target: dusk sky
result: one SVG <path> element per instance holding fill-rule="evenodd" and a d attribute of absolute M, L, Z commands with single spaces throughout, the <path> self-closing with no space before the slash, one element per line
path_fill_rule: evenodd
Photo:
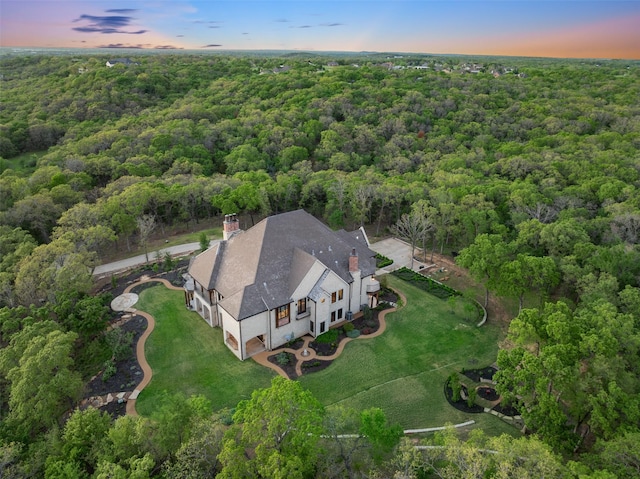
<path fill-rule="evenodd" d="M 352 51 L 410 52 L 558 57 L 640 59 L 640 1 L 600 0 L 596 1 L 508 0 L 497 1 L 367 0 L 321 1 L 223 0 L 197 1 L 183 0 L 113 1 L 91 0 L 0 0 L 0 47 L 126 47 L 162 49 Z"/>

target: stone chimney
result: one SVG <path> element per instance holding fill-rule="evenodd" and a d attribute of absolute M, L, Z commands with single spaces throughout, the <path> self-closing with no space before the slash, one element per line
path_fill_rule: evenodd
<path fill-rule="evenodd" d="M 358 260 L 358 256 L 355 248 L 353 248 L 351 253 L 349 257 L 349 272 L 358 272 L 359 270 Z"/>
<path fill-rule="evenodd" d="M 223 239 L 227 240 L 230 238 L 240 230 L 239 225 L 239 221 L 236 213 L 226 215 L 223 224 Z"/>

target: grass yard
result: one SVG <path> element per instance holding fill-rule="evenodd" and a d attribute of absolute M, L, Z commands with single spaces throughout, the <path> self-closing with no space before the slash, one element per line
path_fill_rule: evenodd
<path fill-rule="evenodd" d="M 380 337 L 349 342 L 342 354 L 328 369 L 300 377 L 301 384 L 310 390 L 325 406 L 342 405 L 361 410 L 370 407 L 382 407 L 390 420 L 407 428 L 423 428 L 463 422 L 473 419 L 489 436 L 503 433 L 518 434 L 513 427 L 488 414 L 466 414 L 448 405 L 443 393 L 444 383 L 451 372 L 467 368 L 483 367 L 494 362 L 503 333 L 499 326 L 490 323 L 479 328 L 452 313 L 448 303 L 425 293 L 398 278 L 388 276 L 388 282 L 391 287 L 402 291 L 407 296 L 407 304 L 400 311 L 387 315 L 387 330 Z M 221 328 L 210 328 L 196 313 L 185 310 L 182 292 L 169 290 L 160 285 L 143 290 L 137 307 L 156 317 L 156 328 L 147 341 L 146 354 L 154 373 L 152 381 L 142 392 L 137 402 L 139 414 L 150 415 L 163 391 L 182 391 L 185 395 L 203 394 L 211 400 L 216 408 L 233 407 L 239 400 L 248 398 L 254 389 L 268 386 L 275 373 L 249 360 L 241 362 L 223 344 Z"/>
<path fill-rule="evenodd" d="M 141 393 L 135 405 L 141 415 L 150 415 L 164 391 L 174 392 L 181 391 L 187 396 L 201 393 L 213 402 L 215 408 L 234 407 L 242 399 L 249 398 L 254 389 L 268 387 L 274 373 L 250 360 L 241 362 L 230 352 L 223 342 L 221 329 L 209 327 L 197 314 L 186 310 L 182 291 L 170 291 L 161 284 L 144 290 L 136 307 L 153 315 L 156 321 L 155 329 L 147 340 L 145 349 L 148 362 L 153 370 L 152 382 Z"/>
<path fill-rule="evenodd" d="M 466 414 L 448 405 L 443 393 L 444 383 L 451 372 L 489 365 L 495 361 L 503 332 L 499 326 L 490 323 L 480 328 L 455 316 L 447 302 L 424 293 L 410 284 L 389 275 L 388 282 L 390 286 L 403 292 L 407 298 L 407 305 L 398 311 L 387 315 L 387 331 L 377 339 L 353 341 L 347 345 L 341 357 L 325 370 L 299 378 L 300 382 L 314 394 L 326 406 L 339 405 L 361 409 L 375 406 L 383 409 L 391 421 L 399 423 L 405 428 L 418 428 L 440 426 L 449 423 L 460 423 L 472 419 L 489 434 L 518 431 L 489 414 Z"/>

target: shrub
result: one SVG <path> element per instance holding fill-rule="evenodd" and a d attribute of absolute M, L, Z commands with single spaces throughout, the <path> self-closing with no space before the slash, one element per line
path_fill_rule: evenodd
<path fill-rule="evenodd" d="M 452 296 L 457 296 L 461 293 L 450 287 L 423 275 L 413 271 L 405 267 L 393 272 L 394 275 L 408 282 L 441 299 L 447 299 Z"/>
<path fill-rule="evenodd" d="M 104 363 L 103 367 L 104 367 L 103 373 L 101 378 L 103 382 L 107 381 L 110 378 L 114 376 L 117 370 L 116 366 L 113 360 L 109 360 Z"/>
<path fill-rule="evenodd" d="M 356 338 L 360 336 L 360 331 L 356 329 L 353 330 L 346 333 L 349 338 Z"/>
<path fill-rule="evenodd" d="M 319 343 L 326 343 L 328 344 L 337 341 L 338 337 L 339 334 L 337 329 L 332 329 L 322 334 L 316 338 L 316 342 Z"/>
<path fill-rule="evenodd" d="M 114 360 L 118 361 L 126 359 L 132 355 L 132 348 L 134 333 L 132 332 L 126 332 L 119 328 L 115 328 L 105 333 L 105 340 L 112 353 L 112 356 Z"/>
<path fill-rule="evenodd" d="M 205 232 L 201 232 L 199 236 L 200 251 L 203 252 L 208 249 L 210 241 Z"/>
<path fill-rule="evenodd" d="M 355 329 L 355 326 L 351 323 L 345 323 L 347 324 L 343 325 L 343 330 L 347 333 Z"/>
<path fill-rule="evenodd" d="M 448 381 L 449 386 L 452 390 L 452 401 L 455 402 L 459 401 L 461 398 L 461 394 L 462 386 L 459 379 L 458 375 L 455 373 L 453 373 L 449 376 Z"/>
<path fill-rule="evenodd" d="M 302 364 L 302 368 L 305 369 L 320 366 L 321 364 L 321 362 L 317 360 L 315 361 L 304 363 Z"/>
<path fill-rule="evenodd" d="M 477 391 L 476 389 L 472 389 L 468 391 L 467 404 L 470 408 L 471 407 L 475 404 L 475 400 L 477 395 Z"/>
<path fill-rule="evenodd" d="M 383 268 L 392 264 L 393 264 L 393 260 L 389 258 L 378 253 L 375 257 L 376 259 L 376 267 L 379 268 Z"/>
<path fill-rule="evenodd" d="M 362 310 L 364 319 L 366 321 L 371 320 L 373 317 L 373 312 L 369 306 L 368 305 L 364 305 Z"/>
<path fill-rule="evenodd" d="M 276 362 L 281 366 L 285 366 L 289 364 L 290 360 L 289 353 L 283 351 L 283 352 L 278 353 L 276 356 Z"/>
<path fill-rule="evenodd" d="M 166 271 L 170 271 L 174 269 L 177 263 L 173 258 L 169 252 L 166 252 L 163 259 L 163 270 Z"/>

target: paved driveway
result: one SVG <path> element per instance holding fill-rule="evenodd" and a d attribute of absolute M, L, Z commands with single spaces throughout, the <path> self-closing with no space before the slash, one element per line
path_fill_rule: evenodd
<path fill-rule="evenodd" d="M 370 248 L 374 251 L 393 260 L 394 263 L 382 269 L 379 273 L 391 272 L 404 266 L 410 269 L 411 265 L 411 247 L 408 243 L 396 238 L 387 238 L 387 239 L 371 244 Z M 413 269 L 417 271 L 422 265 L 424 268 L 424 264 L 414 259 L 413 264 Z"/>
<path fill-rule="evenodd" d="M 96 266 L 93 271 L 93 276 L 103 277 L 129 269 L 146 263 L 146 256 L 143 254 L 137 256 L 106 264 Z M 187 255 L 197 251 L 201 248 L 199 243 L 190 243 L 164 248 L 158 251 L 148 252 L 149 261 L 154 261 L 159 253 L 161 257 L 167 252 L 174 256 Z M 221 240 L 211 240 L 210 246 L 212 246 Z"/>

